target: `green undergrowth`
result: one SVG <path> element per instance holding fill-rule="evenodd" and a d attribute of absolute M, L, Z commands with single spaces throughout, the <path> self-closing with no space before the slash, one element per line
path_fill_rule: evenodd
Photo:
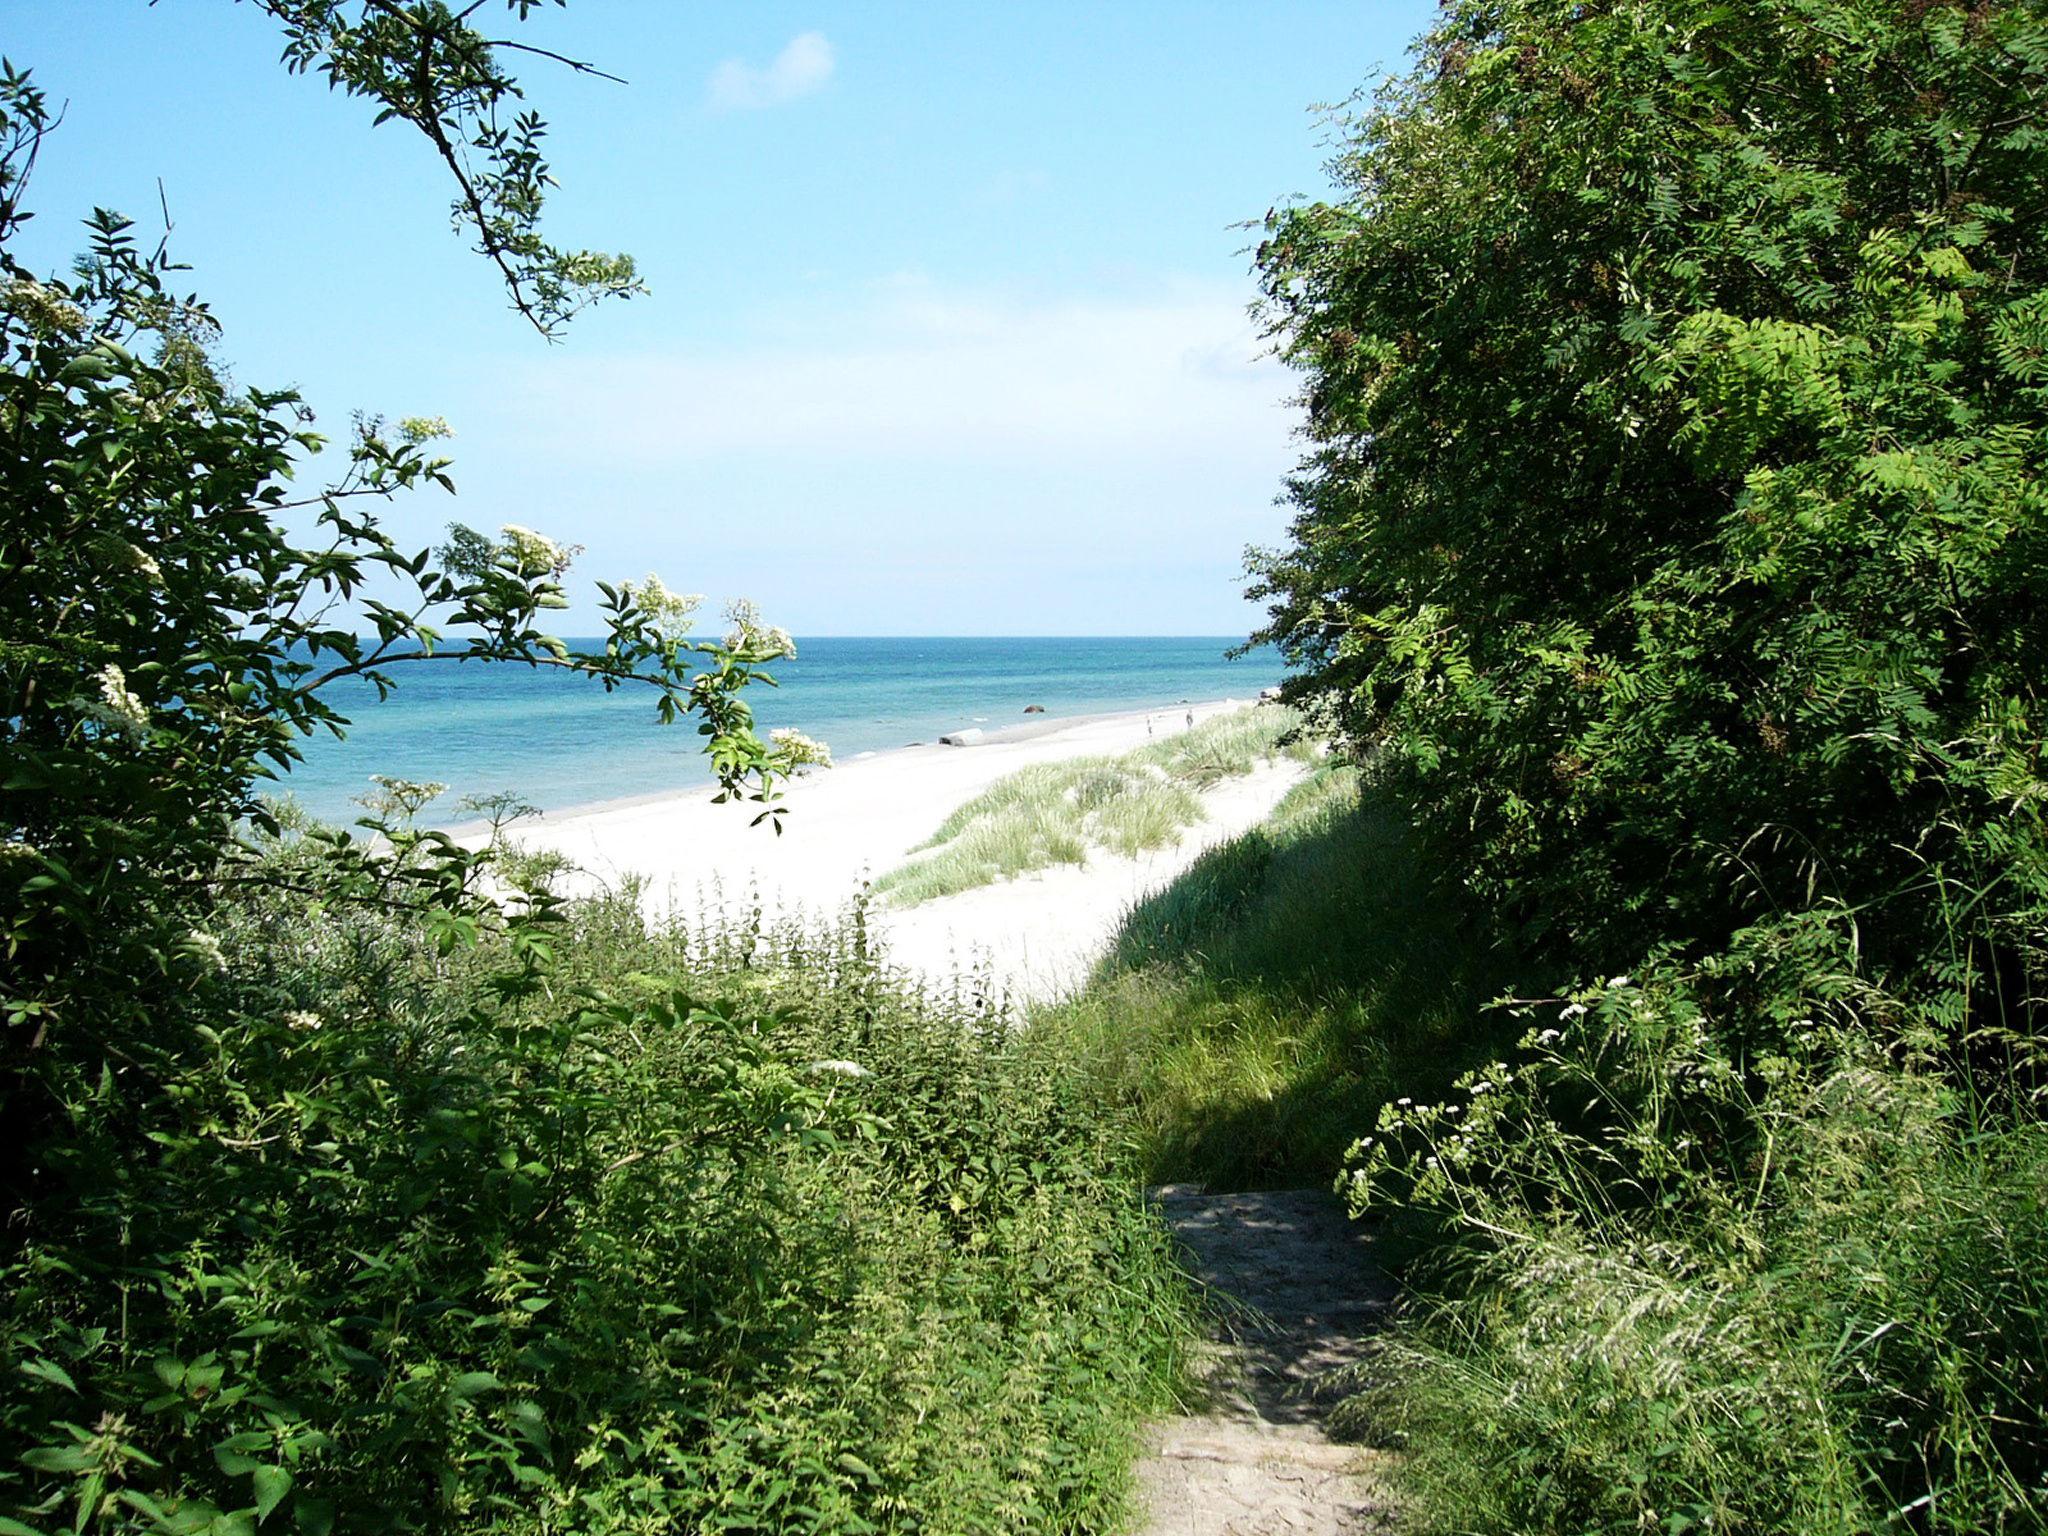
<path fill-rule="evenodd" d="M 1108 1530 L 1122 1520 L 1136 1422 L 1174 1392 L 1187 1303 L 1113 1117 L 1087 1078 L 1025 1037 L 967 984 L 920 992 L 895 977 L 870 945 L 861 910 L 828 927 L 643 923 L 632 895 L 569 908 L 538 934 L 451 933 L 405 912 L 305 905 L 289 848 L 215 915 L 221 968 L 160 1024 L 167 1092 L 141 1127 L 102 1115 L 95 1081 L 74 1083 L 49 1201 L 25 1211 L 0 1260 L 0 1528 L 10 1532 L 493 1531 L 1012 1532 Z"/>
<path fill-rule="evenodd" d="M 1305 760 L 1313 756 L 1313 746 L 1299 737 L 1300 718 L 1292 709 L 1267 705 L 1216 716 L 1194 727 L 1118 757 L 1092 757 L 1030 767 L 1008 776 L 956 809 L 916 851 L 922 855 L 877 879 L 875 892 L 900 905 L 916 904 L 1059 864 L 1082 865 L 1094 848 L 1129 856 L 1167 845 L 1204 816 L 1198 794 L 1225 779 L 1241 775 L 1284 754 Z"/>
<path fill-rule="evenodd" d="M 1109 955 L 1081 996 L 1034 1017 L 1034 1027 L 1057 1037 L 1135 1116 L 1148 1178 L 1234 1189 L 1329 1183 L 1384 1099 L 1442 1084 L 1485 1049 L 1476 1016 L 1484 968 L 1440 894 L 1432 891 L 1399 817 L 1361 795 L 1356 769 L 1325 766 L 1292 790 L 1264 825 L 1205 852 L 1180 878 L 1129 912 Z"/>
<path fill-rule="evenodd" d="M 1938 1030 L 1860 975 L 1851 943 L 1827 924 L 1776 923 L 1740 936 L 1732 953 L 1701 965 L 1662 958 L 1538 1010 L 1521 1048 L 1470 1077 L 1444 1104 L 1388 1106 L 1354 1173 L 1357 1204 L 1433 1214 L 1446 1241 L 1412 1272 L 1413 1308 L 1363 1370 L 1342 1418 L 1360 1436 L 1399 1452 L 1413 1529 L 1425 1532 L 1874 1532 L 2040 1532 L 2048 1522 L 2048 1124 L 2040 1115 L 2038 1041 L 1982 1037 L 1974 1085 L 1956 1082 Z M 1718 1037 L 1705 1026 L 1732 989 L 1758 1000 L 1747 1040 Z"/>

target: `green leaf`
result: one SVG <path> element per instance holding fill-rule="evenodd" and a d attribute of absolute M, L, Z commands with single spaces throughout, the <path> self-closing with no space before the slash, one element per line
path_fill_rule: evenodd
<path fill-rule="evenodd" d="M 63 1368 L 44 1358 L 37 1358 L 22 1362 L 20 1368 L 23 1373 L 54 1384 L 76 1394 L 78 1389 L 71 1376 Z"/>
<path fill-rule="evenodd" d="M 291 1473 L 284 1468 L 276 1466 L 258 1466 L 251 1475 L 254 1490 L 256 1515 L 259 1521 L 267 1518 L 289 1491 L 293 1481 Z"/>

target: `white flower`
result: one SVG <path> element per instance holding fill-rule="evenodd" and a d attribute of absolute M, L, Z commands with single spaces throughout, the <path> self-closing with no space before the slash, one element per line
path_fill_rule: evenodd
<path fill-rule="evenodd" d="M 1414 1101 L 1409 1097 L 1401 1097 L 1396 1100 L 1397 1105 L 1401 1107 L 1411 1107 Z"/>
<path fill-rule="evenodd" d="M 786 754 L 791 767 L 816 766 L 830 768 L 834 764 L 829 746 L 810 737 L 801 731 L 791 728 L 778 728 L 770 732 L 771 743 Z"/>
<path fill-rule="evenodd" d="M 305 1010 L 292 1010 L 283 1015 L 283 1021 L 287 1027 L 296 1031 L 312 1031 L 324 1028 L 324 1019 L 316 1012 Z"/>
<path fill-rule="evenodd" d="M 1581 1002 L 1574 1002 L 1569 1004 L 1560 1011 L 1559 1019 L 1568 1019 L 1582 1016 L 1588 1012 L 1587 1005 Z"/>
<path fill-rule="evenodd" d="M 855 1078 L 867 1077 L 873 1075 L 869 1069 L 854 1061 L 839 1059 L 829 1059 L 811 1063 L 808 1070 L 813 1073 L 828 1073 Z"/>
<path fill-rule="evenodd" d="M 427 441 L 450 438 L 455 435 L 444 417 L 436 416 L 428 417 L 414 416 L 399 419 L 398 426 L 400 434 L 408 444 L 416 446 Z"/>
<path fill-rule="evenodd" d="M 641 582 L 624 584 L 623 593 L 628 602 L 642 613 L 648 626 L 665 639 L 674 640 L 690 631 L 694 613 L 703 601 L 701 594 L 678 594 L 668 589 L 657 574 L 649 573 Z"/>
<path fill-rule="evenodd" d="M 201 930 L 194 929 L 186 932 L 181 947 L 215 971 L 225 971 L 227 967 L 226 959 L 217 938 Z"/>
<path fill-rule="evenodd" d="M 127 687 L 124 673 L 118 665 L 108 664 L 96 675 L 100 697 L 98 701 L 88 703 L 87 712 L 94 718 L 125 735 L 136 735 L 148 727 L 148 711 L 142 703 Z"/>
<path fill-rule="evenodd" d="M 724 610 L 729 626 L 723 644 L 728 651 L 749 653 L 760 659 L 794 658 L 797 653 L 795 644 L 787 629 L 765 625 L 757 604 L 748 599 L 733 599 Z"/>
<path fill-rule="evenodd" d="M 577 551 L 574 547 L 565 547 L 545 536 L 520 525 L 503 525 L 501 530 L 504 552 L 513 560 L 522 576 L 561 575 L 567 570 Z"/>
<path fill-rule="evenodd" d="M 88 318 L 82 310 L 52 289 L 30 278 L 22 277 L 10 280 L 0 291 L 0 306 L 22 319 L 31 329 L 68 335 L 79 335 L 87 328 Z"/>
<path fill-rule="evenodd" d="M 38 857 L 37 852 L 31 844 L 17 840 L 8 840 L 0 843 L 0 863 L 32 860 Z"/>
<path fill-rule="evenodd" d="M 1628 975 L 1624 974 L 1609 978 L 1606 984 L 1609 989 L 1617 989 L 1630 985 L 1631 979 Z"/>
<path fill-rule="evenodd" d="M 1470 1092 L 1473 1097 L 1481 1096 L 1492 1090 L 1494 1085 L 1489 1080 L 1481 1079 L 1471 1085 Z"/>
<path fill-rule="evenodd" d="M 1535 1042 L 1541 1047 L 1546 1047 L 1553 1044 L 1562 1037 L 1562 1031 L 1555 1028 L 1547 1028 L 1538 1034 Z"/>

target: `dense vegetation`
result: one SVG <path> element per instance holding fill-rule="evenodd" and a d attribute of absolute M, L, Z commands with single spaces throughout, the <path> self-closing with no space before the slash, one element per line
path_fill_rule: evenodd
<path fill-rule="evenodd" d="M 953 810 L 906 864 L 884 873 L 873 885 L 877 894 L 907 905 L 1061 864 L 1083 865 L 1092 849 L 1130 856 L 1167 845 L 1204 816 L 1199 793 L 1287 754 L 1300 759 L 1312 753 L 1292 709 L 1265 706 L 1221 714 L 1119 757 L 1087 757 L 1034 766 L 1011 774 Z"/>
<path fill-rule="evenodd" d="M 1258 255 L 1271 327 L 1303 377 L 1310 451 L 1292 480 L 1293 543 L 1258 563 L 1274 638 L 1303 664 L 1297 691 L 1339 720 L 1377 803 L 1408 820 L 1511 992 L 1520 1045 L 1434 1105 L 1389 1104 L 1349 1159 L 1355 1204 L 1434 1215 L 1450 1255 L 1357 1409 L 1366 1429 L 1407 1446 L 1418 1521 L 1456 1531 L 2040 1529 L 2048 1502 L 2048 1130 L 2041 1121 L 2048 903 L 2043 678 L 2048 676 L 2048 132 L 2048 12 L 2019 0 L 1769 0 L 1739 7 L 1696 0 L 1462 0 L 1447 7 L 1409 75 L 1350 117 L 1335 168 L 1343 198 L 1275 212 Z"/>
<path fill-rule="evenodd" d="M 660 719 L 695 723 L 732 814 L 774 821 L 781 782 L 815 752 L 801 737 L 761 741 L 742 695 L 791 645 L 742 603 L 722 638 L 694 633 L 689 603 L 652 577 L 602 587 L 608 636 L 585 654 L 545 633 L 573 554 L 528 529 L 454 530 L 440 551 L 400 550 L 374 515 L 384 497 L 450 484 L 434 420 L 361 424 L 335 484 L 292 490 L 318 439 L 290 393 L 234 389 L 214 362 L 215 322 L 115 214 L 94 217 L 88 252 L 68 278 L 30 272 L 15 257 L 30 169 L 52 114 L 30 77 L 0 73 L 0 783 L 0 1007 L 0 1533 L 431 1530 L 951 1532 L 1102 1528 L 1121 1508 L 1131 1422 L 1171 1386 L 1183 1299 L 1092 1085 L 1035 1051 L 966 989 L 931 998 L 887 980 L 858 911 L 823 933 L 645 926 L 633 897 L 566 906 L 542 862 L 468 850 L 412 823 L 426 791 L 393 782 L 355 835 L 301 824 L 262 797 L 309 731 L 342 729 L 330 685 L 362 677 L 385 689 L 445 659 L 569 668 L 601 686 L 645 688 Z M 490 42 L 441 3 L 270 3 L 288 58 L 421 129 L 457 180 L 457 207 L 524 316 L 550 331 L 587 297 L 632 291 L 629 263 L 548 246 L 536 225 L 548 169 Z"/>

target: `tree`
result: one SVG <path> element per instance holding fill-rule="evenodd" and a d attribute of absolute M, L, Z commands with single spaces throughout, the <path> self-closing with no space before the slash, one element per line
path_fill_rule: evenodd
<path fill-rule="evenodd" d="M 1510 933 L 1581 972 L 1621 967 L 1653 943 L 1705 954 L 1762 916 L 1817 907 L 1859 916 L 1865 957 L 1961 1010 L 2016 1019 L 2040 993 L 2048 882 L 2041 679 L 2048 674 L 2048 293 L 2042 222 L 2048 211 L 2048 27 L 2037 5 L 1809 0 L 1732 7 L 1688 0 L 1474 2 L 1450 6 L 1410 75 L 1353 118 L 1335 168 L 1346 198 L 1273 213 L 1258 258 L 1269 324 L 1304 379 L 1310 452 L 1288 486 L 1296 513 L 1291 546 L 1256 559 L 1256 591 L 1274 602 L 1267 632 L 1305 667 L 1296 690 L 1331 702 Z"/>

